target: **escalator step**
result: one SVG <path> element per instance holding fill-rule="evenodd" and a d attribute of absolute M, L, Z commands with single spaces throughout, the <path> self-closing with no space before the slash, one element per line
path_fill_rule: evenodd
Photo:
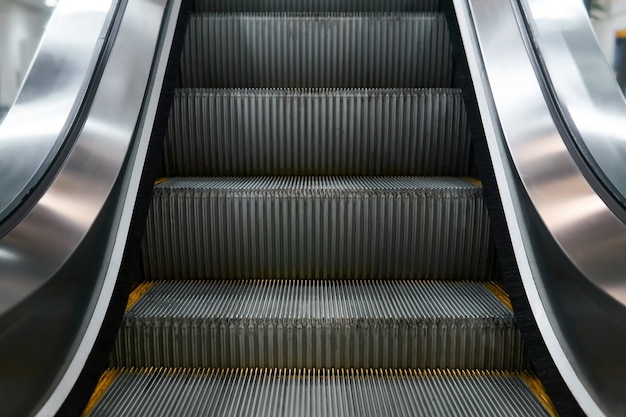
<path fill-rule="evenodd" d="M 459 176 L 469 174 L 470 141 L 461 91 L 444 89 L 398 90 L 274 90 L 186 89 L 177 91 L 173 104 L 165 150 L 165 157 L 168 176 L 261 175 L 382 175 Z"/>
<path fill-rule="evenodd" d="M 169 367 L 278 368 L 447 368 L 470 369 L 522 369 L 528 365 L 520 334 L 515 325 L 513 313 L 482 283 L 426 281 L 161 281 L 155 283 L 125 316 L 112 359 L 113 366 Z"/>
<path fill-rule="evenodd" d="M 439 0 L 313 0 L 196 0 L 196 12 L 224 12 L 228 13 L 237 12 L 434 12 L 438 11 Z"/>
<path fill-rule="evenodd" d="M 104 376 L 111 381 L 108 389 L 85 415 L 91 417 L 107 416 L 162 417 L 175 415 L 180 417 L 203 416 L 321 416 L 368 417 L 392 416 L 457 417 L 463 416 L 508 417 L 552 416 L 531 387 L 536 381 L 535 377 L 525 373 L 461 371 L 399 371 L 377 370 L 310 370 L 238 369 L 234 370 L 114 369 Z"/>
<path fill-rule="evenodd" d="M 489 222 L 483 203 L 481 187 L 460 178 L 400 177 L 225 177 L 221 178 L 176 178 L 156 185 L 147 223 L 147 235 L 143 249 L 144 267 L 147 279 L 470 279 L 491 279 L 493 253 L 489 237 Z"/>
<path fill-rule="evenodd" d="M 296 88 L 302 87 L 343 88 L 385 88 L 450 87 L 452 78 L 451 49 L 445 17 L 440 14 L 424 13 L 364 14 L 198 14 L 191 17 L 182 57 L 181 87 L 218 88 Z"/>

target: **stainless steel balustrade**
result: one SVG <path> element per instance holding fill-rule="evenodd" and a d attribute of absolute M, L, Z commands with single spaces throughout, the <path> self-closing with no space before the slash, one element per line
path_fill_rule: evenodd
<path fill-rule="evenodd" d="M 535 318 L 551 356 L 572 393 L 588 415 L 623 415 L 626 410 L 623 348 L 626 344 L 626 334 L 623 325 L 626 314 L 626 226 L 599 195 L 593 179 L 586 174 L 583 158 L 575 158 L 575 145 L 586 145 L 601 169 L 605 167 L 613 185 L 626 186 L 621 178 L 625 170 L 615 170 L 618 159 L 623 164 L 621 136 L 626 130 L 619 128 L 626 120 L 611 107 L 602 117 L 606 124 L 594 118 L 602 112 L 602 94 L 603 76 L 611 76 L 605 71 L 593 72 L 599 67 L 598 47 L 589 48 L 593 35 L 588 24 L 582 24 L 585 11 L 579 2 L 523 0 L 521 9 L 515 1 L 487 0 L 455 0 L 456 9 L 503 205 L 524 287 Z M 578 142 L 573 146 L 563 128 L 563 119 L 570 129 L 579 130 Z M 552 102 L 551 90 L 557 93 L 556 103 Z M 524 12 L 532 31 L 527 32 Z M 538 48 L 541 57 L 534 56 L 534 47 Z M 547 70 L 550 80 L 542 79 Z"/>
<path fill-rule="evenodd" d="M 582 2 L 573 2 L 565 0 L 546 1 L 538 0 L 522 0 L 521 4 L 528 23 L 534 45 L 547 78 L 548 86 L 553 92 L 558 106 L 575 143 L 590 169 L 610 191 L 613 197 L 626 207 L 626 170 L 624 166 L 626 155 L 626 101 L 615 79 L 613 71 L 599 47 Z"/>
<path fill-rule="evenodd" d="M 120 1 L 102 0 L 88 3 L 80 0 L 63 0 L 57 7 L 49 23 L 37 53 L 14 104 L 0 125 L 0 209 L 0 224 L 31 192 L 47 171 L 67 137 L 93 77 L 97 61 L 102 58 L 104 41 Z"/>
<path fill-rule="evenodd" d="M 53 416 L 65 400 L 86 363 L 106 314 L 118 274 L 133 211 L 175 26 L 181 2 L 176 0 L 90 1 L 62 0 L 16 104 L 3 124 L 0 133 L 1 199 L 0 209 L 10 211 L 37 182 L 70 130 L 78 133 L 59 171 L 33 207 L 0 239 L 0 413 L 4 416 Z M 80 125 L 75 125 L 76 108 L 85 105 L 83 97 L 86 87 L 93 89 L 91 102 Z M 98 66 L 100 74 L 94 85 L 94 64 L 106 39 L 107 43 L 106 65 Z M 114 24 L 114 38 L 105 39 L 110 24 Z M 120 14 L 112 14 L 119 6 Z"/>

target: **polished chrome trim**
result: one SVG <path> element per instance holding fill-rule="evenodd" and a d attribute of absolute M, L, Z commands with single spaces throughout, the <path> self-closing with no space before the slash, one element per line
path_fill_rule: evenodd
<path fill-rule="evenodd" d="M 39 182 L 65 140 L 82 103 L 97 63 L 103 51 L 103 45 L 119 0 L 99 0 L 95 1 L 73 0 L 61 0 L 50 19 L 37 52 L 16 100 L 0 126 L 0 222 L 16 208 Z"/>
<path fill-rule="evenodd" d="M 589 415 L 599 416 L 611 409 L 611 398 L 606 398 L 597 388 L 597 382 L 606 376 L 603 369 L 595 369 L 577 347 L 592 343 L 600 345 L 616 335 L 609 332 L 598 333 L 604 340 L 585 340 L 584 332 L 563 331 L 579 325 L 568 311 L 550 301 L 555 280 L 551 273 L 554 267 L 541 263 L 540 251 L 545 247 L 557 246 L 566 256 L 553 262 L 572 262 L 582 279 L 592 283 L 589 297 L 596 292 L 609 295 L 622 306 L 626 303 L 626 227 L 595 192 L 575 162 L 562 138 L 550 108 L 528 48 L 529 43 L 515 2 L 498 0 L 453 0 L 467 56 L 512 243 L 525 290 L 536 321 L 553 360 L 582 409 Z M 528 213 L 537 211 L 541 225 L 531 224 L 533 217 Z M 574 287 L 581 286 L 573 275 L 565 284 Z M 578 313 L 585 318 L 585 305 L 580 305 Z M 548 233 L 539 235 L 533 231 L 543 227 Z M 606 303 L 593 302 L 588 305 L 603 308 Z M 598 350 L 597 354 L 610 356 L 613 352 Z M 597 325 L 601 327 L 605 322 L 599 319 Z M 610 318 L 614 310 L 602 317 Z"/>
<path fill-rule="evenodd" d="M 587 158 L 590 167 L 614 196 L 626 208 L 626 116 L 626 102 L 622 92 L 616 81 L 612 70 L 599 46 L 585 8 L 582 1 L 560 0 L 519 0 L 531 31 L 531 39 L 539 56 L 539 63 L 543 65 L 549 88 L 554 91 L 559 107 L 583 156 Z"/>

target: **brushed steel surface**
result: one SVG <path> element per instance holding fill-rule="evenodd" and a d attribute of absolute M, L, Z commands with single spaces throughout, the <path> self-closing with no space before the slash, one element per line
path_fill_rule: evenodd
<path fill-rule="evenodd" d="M 470 156 L 470 140 L 461 91 L 452 89 L 362 90 L 340 90 L 296 89 L 290 90 L 185 89 L 176 91 L 165 146 L 166 176 L 289 175 L 387 175 L 461 176 L 469 174 Z"/>
<path fill-rule="evenodd" d="M 434 13 L 348 13 L 327 14 L 301 13 L 245 14 L 200 14 L 192 16 L 183 53 L 181 68 L 181 87 L 217 88 L 393 88 L 450 87 L 452 80 L 451 50 L 447 25 L 443 15 Z"/>
<path fill-rule="evenodd" d="M 568 127 L 573 130 L 573 137 L 587 159 L 589 165 L 615 196 L 626 208 L 626 101 L 611 68 L 599 46 L 583 3 L 566 0 L 543 1 L 539 0 L 522 0 L 521 4 L 529 20 L 533 41 L 545 66 L 549 84 L 554 90 L 561 110 L 568 122 Z"/>
<path fill-rule="evenodd" d="M 335 416 L 344 417 L 417 416 L 440 417 L 478 416 L 485 417 L 550 417 L 549 413 L 531 391 L 520 373 L 497 372 L 422 370 L 388 370 L 336 369 L 326 370 L 280 369 L 177 370 L 169 369 L 123 369 L 115 378 L 110 388 L 88 417 L 111 416 L 163 417 L 175 415 L 181 417 L 204 416 L 305 416 L 310 417 Z"/>
<path fill-rule="evenodd" d="M 246 280 L 242 281 L 192 281 L 156 282 L 125 316 L 110 364 L 115 367 L 133 367 L 306 368 L 401 368 L 500 369 L 519 370 L 530 366 L 512 313 L 481 282 L 401 281 L 266 281 Z"/>
<path fill-rule="evenodd" d="M 626 299 L 626 227 L 596 193 L 576 164 L 559 132 L 540 82 L 541 75 L 531 58 L 532 52 L 516 3 L 497 0 L 458 0 L 455 4 L 482 115 L 496 175 L 522 280 L 536 321 L 553 359 L 569 388 L 584 411 L 590 415 L 623 415 L 626 411 L 624 366 L 623 349 L 626 345 L 624 304 Z M 544 5 L 553 18 L 566 20 L 585 12 L 581 6 L 558 1 L 558 6 Z"/>
<path fill-rule="evenodd" d="M 0 125 L 0 209 L 0 222 L 14 210 L 38 183 L 66 138 L 93 74 L 94 67 L 102 52 L 103 40 L 117 6 L 118 0 L 100 0 L 87 3 L 81 0 L 62 0 L 56 8 L 46 28 L 44 36 L 15 102 Z"/>
<path fill-rule="evenodd" d="M 143 23 L 133 28 L 129 22 L 120 29 L 118 36 L 134 36 L 142 28 L 155 32 L 137 40 L 136 45 L 117 43 L 110 57 L 88 118 L 75 145 L 65 164 L 48 190 L 29 214 L 0 241 L 0 268 L 3 272 L 0 282 L 0 314 L 8 310 L 49 280 L 76 248 L 98 215 L 118 176 L 130 145 L 140 107 L 143 101 L 146 81 L 150 73 L 154 48 L 161 21 L 154 15 L 155 21 Z M 127 103 L 132 112 L 117 103 Z M 136 56 L 134 60 L 127 62 L 129 56 Z M 152 12 L 155 6 L 147 7 Z M 137 50 L 141 50 L 143 55 L 138 55 Z"/>
<path fill-rule="evenodd" d="M 0 353 L 1 361 L 0 397 L 3 416 L 53 416 L 65 400 L 83 368 L 107 311 L 119 269 L 150 134 L 174 25 L 166 26 L 162 33 L 160 29 L 166 15 L 176 20 L 180 3 L 174 2 L 174 12 L 167 14 L 166 1 L 143 0 L 129 2 L 119 20 L 119 28 L 101 77 L 85 122 L 76 141 L 61 170 L 35 207 L 0 242 Z M 99 7 L 103 2 L 80 2 L 80 8 Z M 159 55 L 159 39 L 162 34 L 166 45 L 164 55 Z M 142 108 L 150 121 L 145 123 L 139 118 Z M 155 89 L 150 90 L 149 80 L 154 80 Z M 135 159 L 139 166 L 126 165 Z"/>
<path fill-rule="evenodd" d="M 174 178 L 155 187 L 152 206 L 147 221 L 147 232 L 144 247 L 144 271 L 148 279 L 468 279 L 487 280 L 492 272 L 493 255 L 488 217 L 483 204 L 481 187 L 458 178 L 416 177 L 225 177 L 221 178 Z"/>

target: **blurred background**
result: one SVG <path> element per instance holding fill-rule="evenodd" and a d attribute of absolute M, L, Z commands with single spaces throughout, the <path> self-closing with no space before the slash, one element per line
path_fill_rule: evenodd
<path fill-rule="evenodd" d="M 616 74 L 617 80 L 623 93 L 626 92 L 626 0 L 584 0 L 590 15 L 592 25 L 594 28 L 598 42 L 608 61 L 612 66 Z"/>
<path fill-rule="evenodd" d="M 59 0 L 0 0 L 0 119 L 1 121 L 15 99 L 44 31 L 48 21 L 56 5 Z"/>

